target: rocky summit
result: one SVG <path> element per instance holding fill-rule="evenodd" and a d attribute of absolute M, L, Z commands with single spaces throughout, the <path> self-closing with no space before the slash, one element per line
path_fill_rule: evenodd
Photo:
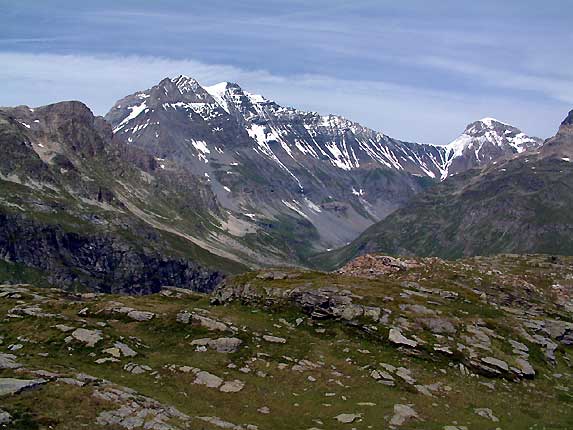
<path fill-rule="evenodd" d="M 398 258 L 369 254 L 332 273 L 282 269 L 246 273 L 227 278 L 211 295 L 168 287 L 147 296 L 120 296 L 101 293 L 77 293 L 25 284 L 0 285 L 0 428 L 13 429 L 242 429 L 489 429 L 572 428 L 573 391 L 573 258 L 538 255 L 505 255 L 449 261 L 433 258 Z"/>

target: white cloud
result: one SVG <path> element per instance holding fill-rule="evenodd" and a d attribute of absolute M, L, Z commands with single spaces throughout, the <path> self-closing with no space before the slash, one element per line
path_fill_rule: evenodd
<path fill-rule="evenodd" d="M 0 96 L 0 105 L 12 105 L 25 104 L 34 106 L 72 99 L 83 101 L 98 114 L 103 114 L 119 99 L 128 94 L 150 87 L 165 77 L 186 74 L 207 85 L 223 81 L 237 82 L 247 90 L 263 94 L 279 103 L 307 110 L 340 114 L 402 140 L 446 143 L 462 131 L 466 124 L 484 116 L 493 116 L 522 128 L 526 132 L 544 137 L 551 135 L 567 110 L 563 104 L 535 101 L 529 103 L 507 97 L 497 96 L 470 97 L 466 94 L 409 86 L 398 85 L 382 81 L 351 81 L 327 76 L 309 75 L 279 76 L 264 70 L 246 70 L 227 65 L 207 64 L 192 60 L 180 60 L 152 57 L 126 56 L 102 56 L 35 54 L 0 52 L 0 81 L 3 87 Z M 542 87 L 558 93 L 558 88 L 546 83 Z M 476 71 L 464 69 L 459 72 L 483 74 L 481 70 Z M 522 81 L 520 85 L 535 85 L 534 81 Z"/>

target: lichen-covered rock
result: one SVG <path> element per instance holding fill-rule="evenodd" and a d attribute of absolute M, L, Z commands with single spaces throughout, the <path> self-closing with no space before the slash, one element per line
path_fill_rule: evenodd
<path fill-rule="evenodd" d="M 99 342 L 104 339 L 100 330 L 93 330 L 82 328 L 76 328 L 71 334 L 71 338 L 83 343 L 88 347 L 93 347 Z"/>
<path fill-rule="evenodd" d="M 233 393 L 241 391 L 244 388 L 245 384 L 243 381 L 237 380 L 233 380 L 231 381 L 226 381 L 219 387 L 219 391 L 227 393 Z"/>
<path fill-rule="evenodd" d="M 263 340 L 265 340 L 266 342 L 273 343 L 284 344 L 288 341 L 284 338 L 278 337 L 270 335 L 263 335 Z"/>
<path fill-rule="evenodd" d="M 498 359 L 494 357 L 485 357 L 481 359 L 481 361 L 500 370 L 504 372 L 508 372 L 509 370 L 509 366 L 505 361 Z"/>
<path fill-rule="evenodd" d="M 336 416 L 335 419 L 339 422 L 344 424 L 348 424 L 352 423 L 358 419 L 361 418 L 361 414 L 347 413 L 343 413 Z"/>
<path fill-rule="evenodd" d="M 152 371 L 152 369 L 150 366 L 141 364 L 133 363 L 128 363 L 122 368 L 128 372 L 134 374 L 141 374 Z"/>
<path fill-rule="evenodd" d="M 154 312 L 137 310 L 131 307 L 126 306 L 121 303 L 117 302 L 111 302 L 100 312 L 114 314 L 124 315 L 133 320 L 141 322 L 144 321 L 148 321 L 152 319 L 156 316 Z"/>
<path fill-rule="evenodd" d="M 6 425 L 10 423 L 12 419 L 12 416 L 7 412 L 1 409 L 0 410 L 0 425 Z"/>
<path fill-rule="evenodd" d="M 407 338 L 401 333 L 400 329 L 396 328 L 390 328 L 388 340 L 392 343 L 402 346 L 406 346 L 414 348 L 418 346 L 418 342 Z"/>
<path fill-rule="evenodd" d="M 0 369 L 16 369 L 23 366 L 22 365 L 16 361 L 17 357 L 15 355 L 11 354 L 0 353 Z"/>
<path fill-rule="evenodd" d="M 33 380 L 10 378 L 0 378 L 0 397 L 8 395 L 17 394 L 25 390 L 31 389 L 39 386 L 49 382 L 45 379 L 31 379 Z"/>
<path fill-rule="evenodd" d="M 233 353 L 237 351 L 242 343 L 242 340 L 232 337 L 222 337 L 224 338 L 213 339 L 209 338 L 201 339 L 196 339 L 191 342 L 191 345 L 196 346 L 205 346 L 215 350 L 216 351 L 222 353 Z"/>
<path fill-rule="evenodd" d="M 393 409 L 394 413 L 390 421 L 390 426 L 401 426 L 410 420 L 418 418 L 417 412 L 412 408 L 412 405 L 399 404 L 395 404 Z"/>
<path fill-rule="evenodd" d="M 204 385 L 210 388 L 218 388 L 224 383 L 223 379 L 215 375 L 205 371 L 201 371 L 197 372 L 195 376 L 196 376 L 194 383 L 200 385 Z"/>
<path fill-rule="evenodd" d="M 475 408 L 474 411 L 475 414 L 483 418 L 485 418 L 493 422 L 499 422 L 499 419 L 494 415 L 492 410 L 489 408 Z"/>

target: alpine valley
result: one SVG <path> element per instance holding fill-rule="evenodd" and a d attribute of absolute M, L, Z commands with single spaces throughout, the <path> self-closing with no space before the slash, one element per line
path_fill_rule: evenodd
<path fill-rule="evenodd" d="M 82 102 L 70 101 L 39 107 L 0 108 L 0 429 L 35 429 L 168 430 L 373 429 L 458 430 L 481 429 L 572 429 L 573 419 L 573 110 L 554 136 L 544 142 L 492 117 L 474 121 L 452 142 L 441 146 L 401 141 L 336 115 L 324 116 L 283 106 L 229 82 L 205 87 L 192 78 L 180 76 L 120 99 L 104 117 L 95 116 Z"/>
<path fill-rule="evenodd" d="M 108 291 L 152 291 L 164 284 L 210 290 L 224 274 L 262 266 L 309 266 L 322 259 L 309 257 L 348 244 L 366 230 L 429 189 L 449 186 L 476 169 L 491 167 L 517 155 L 537 150 L 543 141 L 526 135 L 516 128 L 488 117 L 470 124 L 459 138 L 443 146 L 404 142 L 335 115 L 323 116 L 283 106 L 228 82 L 204 87 L 192 78 L 180 76 L 120 99 L 104 118 L 96 117 L 81 102 L 64 102 L 37 108 L 3 108 L 0 112 L 1 124 L 0 253 L 5 261 L 23 266 L 6 268 L 10 271 L 33 270 L 48 274 L 51 282 L 69 286 L 77 283 Z"/>

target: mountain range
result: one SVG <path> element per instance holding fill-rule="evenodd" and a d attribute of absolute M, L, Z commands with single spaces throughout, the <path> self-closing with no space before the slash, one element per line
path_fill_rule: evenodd
<path fill-rule="evenodd" d="M 553 239 L 561 227 L 540 224 L 536 205 L 550 216 L 567 207 L 567 200 L 558 197 L 567 187 L 567 157 L 571 139 L 566 119 L 557 136 L 545 142 L 491 117 L 471 123 L 457 139 L 443 146 L 401 141 L 344 118 L 285 107 L 228 82 L 206 87 L 189 77 L 166 78 L 151 88 L 137 92 L 118 101 L 104 117 L 96 117 L 81 102 L 64 102 L 39 108 L 17 107 L 0 109 L 0 142 L 3 154 L 0 164 L 0 250 L 6 271 L 16 278 L 24 271 L 50 272 L 52 282 L 110 291 L 153 291 L 165 284 L 210 289 L 226 274 L 243 271 L 250 267 L 287 265 L 333 267 L 367 251 L 452 257 L 499 252 L 570 252 Z M 540 227 L 533 236 L 520 234 L 533 218 Z M 559 214 L 567 226 L 567 215 Z"/>
<path fill-rule="evenodd" d="M 540 146 L 541 140 L 527 136 L 515 128 L 489 118 L 469 125 L 462 136 L 447 146 L 426 145 L 400 141 L 338 116 L 324 116 L 281 106 L 261 96 L 248 93 L 235 84 L 225 83 L 203 88 L 193 79 L 180 76 L 174 79 L 165 79 L 153 88 L 133 94 L 119 101 L 106 116 L 117 138 L 125 144 L 142 148 L 156 159 L 161 169 L 172 172 L 186 171 L 207 184 L 215 195 L 225 217 L 235 234 L 231 239 L 224 232 L 207 239 L 216 253 L 222 241 L 227 249 L 230 241 L 239 249 L 244 242 L 243 237 L 253 235 L 256 244 L 271 236 L 278 249 L 270 250 L 267 242 L 263 247 L 265 256 L 274 255 L 276 261 L 304 259 L 312 251 L 337 247 L 353 239 L 367 227 L 405 204 L 411 197 L 436 181 L 471 168 L 485 165 L 500 158 Z M 292 232 L 301 231 L 300 237 L 285 237 L 276 224 L 287 226 Z"/>
<path fill-rule="evenodd" d="M 534 150 L 521 153 L 508 159 L 493 163 L 482 169 L 469 170 L 437 185 L 425 193 L 417 195 L 405 206 L 368 229 L 349 245 L 330 254 L 323 254 L 316 258 L 319 265 L 334 267 L 358 255 L 370 252 L 379 252 L 404 255 L 441 256 L 449 259 L 478 255 L 493 255 L 503 253 L 539 253 L 569 255 L 573 253 L 573 110 L 560 126 L 556 135 Z"/>

